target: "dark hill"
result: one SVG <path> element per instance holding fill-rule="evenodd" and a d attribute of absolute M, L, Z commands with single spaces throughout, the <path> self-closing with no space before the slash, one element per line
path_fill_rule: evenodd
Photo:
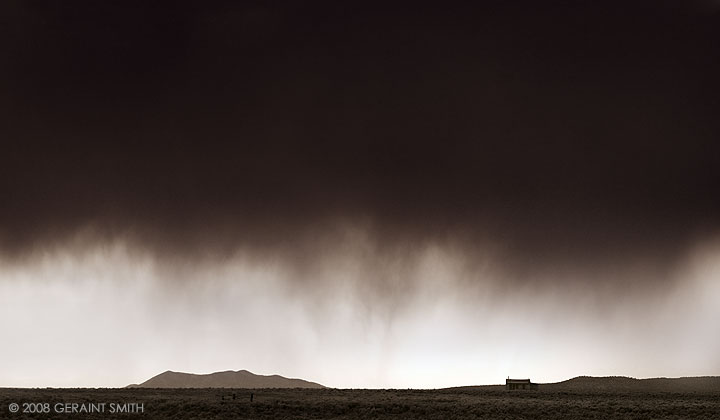
<path fill-rule="evenodd" d="M 659 378 L 637 379 L 623 376 L 601 377 L 580 376 L 563 382 L 540 385 L 544 389 L 555 391 L 573 390 L 590 391 L 626 391 L 677 392 L 694 392 L 711 391 L 715 392 L 720 391 L 720 377 L 709 376 L 703 377 Z"/>
<path fill-rule="evenodd" d="M 600 377 L 582 376 L 556 383 L 539 383 L 539 389 L 544 391 L 559 392 L 568 391 L 591 392 L 675 392 L 679 393 L 690 392 L 709 392 L 716 393 L 720 392 L 720 377 L 716 376 L 669 378 L 657 378 L 639 379 L 621 376 Z M 478 389 L 499 391 L 505 389 L 505 385 L 484 385 L 482 386 L 470 386 L 447 388 L 454 390 L 471 390 Z"/>
<path fill-rule="evenodd" d="M 227 371 L 208 374 L 195 374 L 167 371 L 156 376 L 140 384 L 128 385 L 128 388 L 324 388 L 323 385 L 299 379 L 287 378 L 277 375 L 257 375 L 245 370 L 238 371 Z"/>

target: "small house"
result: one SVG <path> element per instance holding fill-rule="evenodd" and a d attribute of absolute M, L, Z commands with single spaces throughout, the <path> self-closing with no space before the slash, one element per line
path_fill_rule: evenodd
<path fill-rule="evenodd" d="M 506 381 L 506 390 L 538 390 L 538 384 L 530 382 L 530 379 L 512 379 L 508 378 Z"/>

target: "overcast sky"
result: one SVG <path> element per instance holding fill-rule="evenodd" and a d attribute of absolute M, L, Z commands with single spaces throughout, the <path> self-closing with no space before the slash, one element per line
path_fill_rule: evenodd
<path fill-rule="evenodd" d="M 302 378 L 337 387 L 432 387 L 500 383 L 509 375 L 546 383 L 581 375 L 675 376 L 720 375 L 720 113 L 720 7 L 713 1 L 483 2 L 483 6 L 415 5 L 408 8 L 370 2 L 186 2 L 4 1 L 0 7 L 0 139 L 0 386 L 125 386 L 168 370 L 202 373 L 232 369 Z"/>

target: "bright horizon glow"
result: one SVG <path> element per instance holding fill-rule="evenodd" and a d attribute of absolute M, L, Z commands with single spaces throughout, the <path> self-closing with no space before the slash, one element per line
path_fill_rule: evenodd
<path fill-rule="evenodd" d="M 82 247 L 70 246 L 37 252 L 22 259 L 0 263 L 0 331 L 4 339 L 0 352 L 0 387 L 120 387 L 144 381 L 167 370 L 200 374 L 243 369 L 254 373 L 298 378 L 337 388 L 431 388 L 504 383 L 506 376 L 529 378 L 538 383 L 556 382 L 582 375 L 648 377 L 710 376 L 720 374 L 720 337 L 716 334 L 720 319 L 720 254 L 718 246 L 704 245 L 693 251 L 676 275 L 681 279 L 675 288 L 639 292 L 628 286 L 625 294 L 584 286 L 533 287 L 529 285 L 507 292 L 494 272 L 468 273 L 455 248 L 428 245 L 418 250 L 411 264 L 368 265 L 362 236 L 353 236 L 352 246 L 340 246 L 304 275 L 313 277 L 311 282 L 298 278 L 299 274 L 280 259 L 259 258 L 241 249 L 230 258 L 167 263 L 120 240 L 100 246 Z M 362 279 L 377 275 L 393 283 L 378 290 Z"/>

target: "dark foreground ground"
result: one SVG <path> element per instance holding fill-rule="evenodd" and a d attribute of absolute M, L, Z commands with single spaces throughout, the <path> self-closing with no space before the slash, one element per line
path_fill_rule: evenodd
<path fill-rule="evenodd" d="M 340 390 L 334 389 L 246 390 L 196 389 L 0 389 L 0 418 L 5 419 L 272 419 L 498 419 L 720 419 L 720 393 L 716 391 L 702 392 L 574 391 L 543 390 L 535 391 L 506 391 L 499 387 L 481 387 L 438 390 Z M 94 403 L 96 408 L 104 402 L 104 412 L 88 413 L 57 412 L 72 410 L 72 404 Z M 122 407 L 132 412 L 119 414 L 109 412 Z M 10 413 L 12 403 L 18 404 L 19 412 Z M 142 404 L 142 413 L 131 411 L 141 411 L 131 403 Z M 22 411 L 48 411 L 44 413 L 31 413 Z M 251 391 L 255 397 L 250 401 Z"/>

